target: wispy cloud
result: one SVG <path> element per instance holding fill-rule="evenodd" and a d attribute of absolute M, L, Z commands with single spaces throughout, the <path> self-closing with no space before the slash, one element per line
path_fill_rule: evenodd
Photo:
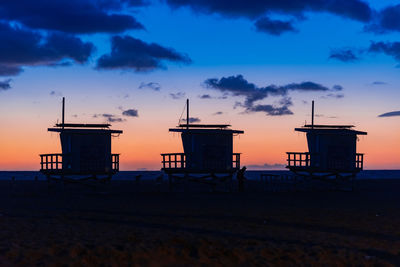
<path fill-rule="evenodd" d="M 0 81 L 0 91 L 3 91 L 11 89 L 11 84 L 10 84 L 12 81 L 12 79 L 6 79 L 8 80 Z"/>
<path fill-rule="evenodd" d="M 385 85 L 388 83 L 381 81 L 375 81 L 370 84 L 374 85 Z"/>
<path fill-rule="evenodd" d="M 331 59 L 335 59 L 344 62 L 354 62 L 359 60 L 360 59 L 358 55 L 356 55 L 356 52 L 349 48 L 344 48 L 340 49 L 333 49 L 331 50 L 329 58 Z"/>
<path fill-rule="evenodd" d="M 266 33 L 272 35 L 279 36 L 284 33 L 289 32 L 297 32 L 293 25 L 293 21 L 273 20 L 268 17 L 264 17 L 259 19 L 254 24 L 257 30 L 257 31 Z"/>
<path fill-rule="evenodd" d="M 400 116 L 400 111 L 391 111 L 393 112 L 389 112 L 378 115 L 378 117 L 389 117 Z"/>
<path fill-rule="evenodd" d="M 176 93 L 170 93 L 169 96 L 173 99 L 177 100 L 178 99 L 183 99 L 181 98 L 185 97 L 185 93 L 183 92 L 178 92 Z"/>
<path fill-rule="evenodd" d="M 159 83 L 154 82 L 150 82 L 146 83 L 142 82 L 138 88 L 139 89 L 150 89 L 156 91 L 160 91 L 161 87 Z"/>
<path fill-rule="evenodd" d="M 95 114 L 94 113 L 93 118 L 103 118 L 108 122 L 122 122 L 126 121 L 125 119 L 121 118 L 116 115 L 107 113 L 102 113 L 104 114 Z"/>
<path fill-rule="evenodd" d="M 199 98 L 202 99 L 212 99 L 212 97 L 208 94 L 202 94 L 204 95 L 200 95 Z"/>
<path fill-rule="evenodd" d="M 194 123 L 202 121 L 198 118 L 196 117 L 190 117 L 189 119 L 189 123 Z M 182 122 L 186 122 L 187 121 L 185 117 L 184 119 L 183 117 Z"/>
<path fill-rule="evenodd" d="M 56 97 L 62 96 L 62 93 L 58 91 L 52 90 L 54 91 L 52 91 L 48 94 L 51 96 L 58 96 Z"/>
<path fill-rule="evenodd" d="M 128 110 L 124 110 L 122 113 L 122 115 L 130 117 L 139 117 L 138 112 L 138 110 L 136 109 L 126 109 Z"/>

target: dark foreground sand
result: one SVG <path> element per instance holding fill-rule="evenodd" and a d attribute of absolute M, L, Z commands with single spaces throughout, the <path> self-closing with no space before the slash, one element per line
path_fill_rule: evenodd
<path fill-rule="evenodd" d="M 219 265 L 224 266 L 304 265 L 308 266 L 317 265 L 400 266 L 400 180 L 359 180 L 354 192 L 323 191 L 313 192 L 259 192 L 260 184 L 253 182 L 250 187 L 251 193 L 195 192 L 190 190 L 175 193 L 159 192 L 153 182 L 142 182 L 141 186 L 129 181 L 114 181 L 107 185 L 99 186 L 95 189 L 74 185 L 53 184 L 50 189 L 45 181 L 17 181 L 13 184 L 9 181 L 0 181 L 0 266 L 29 266 L 33 265 L 52 266 L 165 266 Z M 160 189 L 165 192 L 166 184 Z"/>

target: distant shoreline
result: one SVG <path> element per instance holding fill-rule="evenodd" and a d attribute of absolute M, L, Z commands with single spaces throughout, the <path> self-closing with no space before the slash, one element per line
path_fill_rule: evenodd
<path fill-rule="evenodd" d="M 364 170 L 357 175 L 357 179 L 400 179 L 400 170 Z M 13 176 L 17 180 L 35 180 L 36 175 L 39 180 L 46 180 L 46 177 L 38 171 L 0 171 L 0 180 L 11 180 Z M 121 171 L 112 177 L 113 180 L 134 180 L 137 175 L 141 175 L 141 179 L 146 180 L 151 180 L 163 173 L 160 170 L 150 171 L 145 171 Z M 260 174 L 264 173 L 279 174 L 290 174 L 291 172 L 287 170 L 250 170 L 246 172 L 246 177 L 250 180 L 256 180 L 260 179 Z M 165 177 L 166 180 L 166 174 Z"/>

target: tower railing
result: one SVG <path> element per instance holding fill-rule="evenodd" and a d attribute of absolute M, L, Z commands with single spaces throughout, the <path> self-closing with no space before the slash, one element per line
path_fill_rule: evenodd
<path fill-rule="evenodd" d="M 364 154 L 362 153 L 356 153 L 356 169 L 362 170 L 363 168 L 363 162 Z"/>
<path fill-rule="evenodd" d="M 288 157 L 287 159 L 288 167 L 308 167 L 310 166 L 310 162 L 311 156 L 309 152 L 287 152 Z"/>
<path fill-rule="evenodd" d="M 161 153 L 162 159 L 162 169 L 180 169 L 182 170 L 186 168 L 186 157 L 185 153 L 163 153 L 162 155 Z M 240 153 L 232 153 L 232 168 L 235 169 L 240 169 Z"/>
<path fill-rule="evenodd" d="M 63 157 L 65 156 L 69 156 L 69 154 L 55 153 L 51 154 L 40 154 L 41 159 L 40 166 L 41 166 L 40 171 L 45 172 L 58 172 L 63 170 Z M 119 171 L 119 154 L 111 154 L 111 167 L 113 172 L 115 172 Z"/>
<path fill-rule="evenodd" d="M 186 165 L 186 157 L 184 153 L 163 153 L 162 155 L 161 153 L 162 159 L 163 169 L 184 169 Z"/>
<path fill-rule="evenodd" d="M 288 157 L 287 160 L 287 167 L 291 167 L 306 168 L 311 167 L 311 158 L 316 156 L 317 158 L 318 154 L 311 154 L 308 152 L 287 152 Z M 364 154 L 362 153 L 356 153 L 355 157 L 354 168 L 360 170 L 364 169 L 363 168 L 363 162 Z M 330 162 L 331 167 L 333 166 L 337 168 L 340 169 L 340 164 L 333 164 L 332 166 L 332 162 Z M 343 163 L 344 162 L 340 161 L 341 164 Z"/>
<path fill-rule="evenodd" d="M 40 171 L 58 170 L 62 170 L 62 158 L 63 154 L 59 153 L 55 153 L 53 154 L 42 154 L 40 155 L 41 159 L 41 167 Z"/>

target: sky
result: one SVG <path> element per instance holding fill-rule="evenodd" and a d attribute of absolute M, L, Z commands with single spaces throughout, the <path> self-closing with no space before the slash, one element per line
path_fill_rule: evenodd
<path fill-rule="evenodd" d="M 66 122 L 111 123 L 113 129 L 123 130 L 123 135 L 113 138 L 112 153 L 120 153 L 120 170 L 157 170 L 161 168 L 161 153 L 182 152 L 180 134 L 167 132 L 178 124 L 187 98 L 190 98 L 190 113 L 192 118 L 201 123 L 230 123 L 233 129 L 244 130 L 244 134 L 234 138 L 234 151 L 242 153 L 242 164 L 252 169 L 283 169 L 286 162 L 286 151 L 307 151 L 305 135 L 293 129 L 311 121 L 311 101 L 315 100 L 316 124 L 353 124 L 359 130 L 368 132 L 368 136 L 360 136 L 357 145 L 358 153 L 365 153 L 364 169 L 400 169 L 400 5 L 397 1 L 325 0 L 274 1 L 204 0 L 57 0 L 4 0 L 0 5 L 0 170 L 39 170 L 40 154 L 61 152 L 59 136 L 46 130 L 61 119 L 61 98 L 66 97 Z"/>

